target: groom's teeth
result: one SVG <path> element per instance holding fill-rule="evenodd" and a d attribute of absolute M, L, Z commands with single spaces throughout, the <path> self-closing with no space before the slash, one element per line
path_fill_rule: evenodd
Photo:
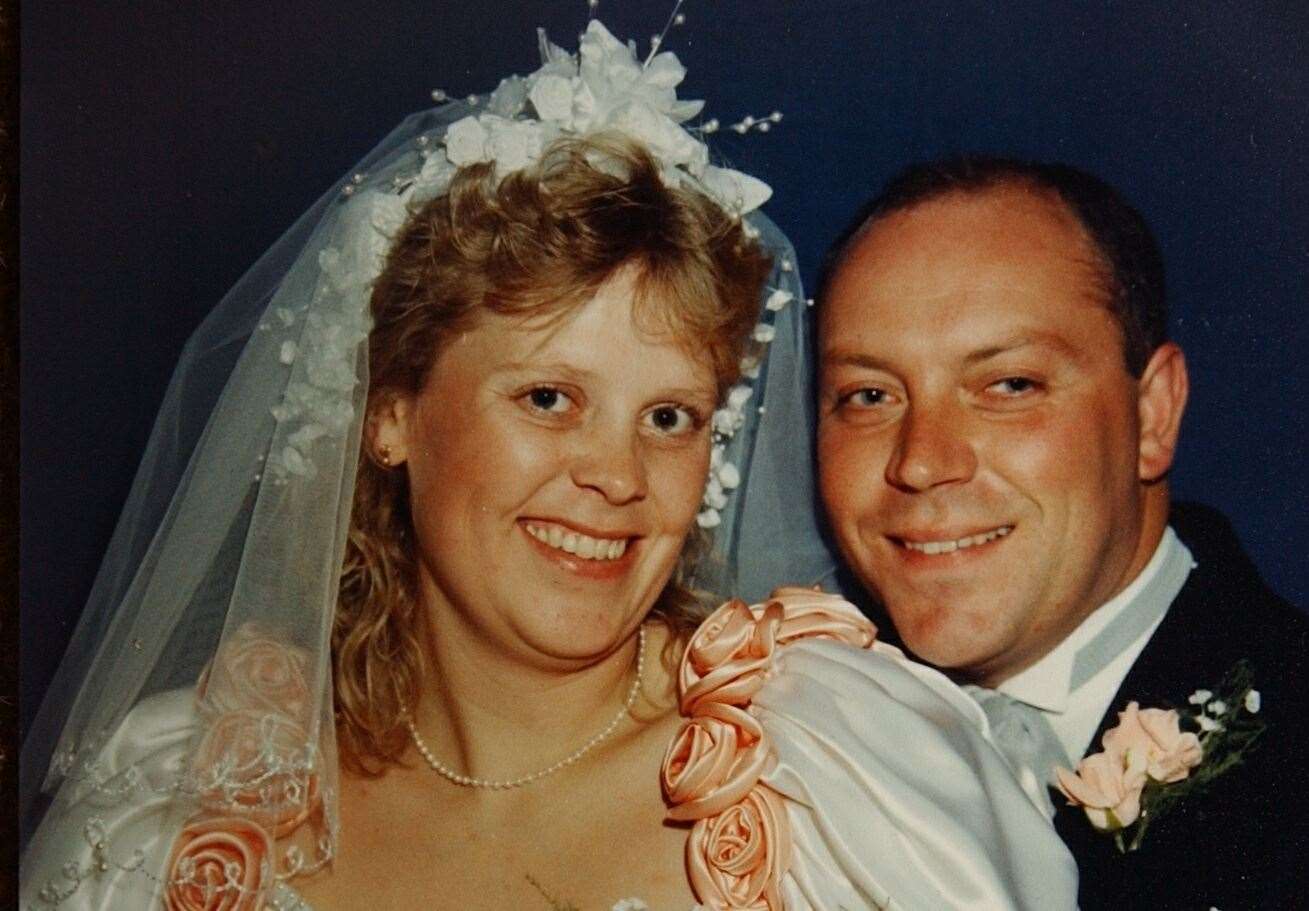
<path fill-rule="evenodd" d="M 1013 530 L 1013 526 L 1003 526 L 987 532 L 952 540 L 920 542 L 904 541 L 904 546 L 909 549 L 931 555 L 949 553 L 986 543 L 1009 534 Z"/>
<path fill-rule="evenodd" d="M 548 526 L 526 523 L 525 528 L 533 537 L 550 547 L 564 551 L 586 560 L 616 560 L 624 554 L 627 544 L 627 538 L 613 539 L 595 538 L 552 524 Z"/>

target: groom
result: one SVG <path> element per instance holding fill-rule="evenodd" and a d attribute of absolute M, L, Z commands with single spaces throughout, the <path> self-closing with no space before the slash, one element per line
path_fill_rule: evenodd
<path fill-rule="evenodd" d="M 1309 806 L 1303 781 L 1309 764 L 1309 622 L 1263 584 L 1223 516 L 1205 507 L 1170 503 L 1167 478 L 1189 389 L 1183 352 L 1167 338 L 1162 257 L 1144 221 L 1110 186 L 1072 167 L 970 157 L 908 169 L 871 202 L 832 253 L 819 300 L 820 387 L 818 449 L 822 494 L 843 554 L 866 588 L 883 603 L 907 649 L 970 685 L 1018 776 L 1052 798 L 1056 826 L 1080 862 L 1082 908 L 1250 909 L 1304 907 L 1309 900 Z M 1043 789 L 1056 765 L 1076 769 L 1133 700 L 1144 708 L 1206 709 L 1205 726 L 1265 725 L 1244 761 L 1151 822 L 1138 849 L 1124 854 L 1060 793 Z M 1217 685 L 1244 659 L 1258 694 L 1239 707 L 1188 696 Z M 1132 816 L 1129 794 L 1097 821 L 1109 827 Z M 1212 751 L 1187 776 L 1199 779 L 1219 750 Z"/>

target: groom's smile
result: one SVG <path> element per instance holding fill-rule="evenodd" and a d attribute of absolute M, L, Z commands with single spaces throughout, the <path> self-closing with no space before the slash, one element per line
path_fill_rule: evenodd
<path fill-rule="evenodd" d="M 882 600 L 906 645 L 922 658 L 993 684 L 1031 664 L 1131 579 L 1149 555 L 1136 553 L 1144 466 L 1138 435 L 1147 401 L 1125 364 L 1122 329 L 1103 299 L 1100 265 L 1080 226 L 1056 198 L 1017 186 L 949 194 L 880 217 L 850 246 L 833 274 L 820 306 L 820 412 L 818 446 L 823 497 L 844 556 L 870 590 Z"/>

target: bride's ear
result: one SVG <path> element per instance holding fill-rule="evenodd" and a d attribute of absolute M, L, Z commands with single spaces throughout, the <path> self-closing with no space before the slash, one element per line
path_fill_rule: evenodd
<path fill-rule="evenodd" d="M 390 395 L 373 404 L 369 411 L 364 430 L 365 441 L 364 448 L 369 458 L 383 468 L 392 468 L 403 464 L 408 459 L 408 420 L 413 402 L 406 396 Z"/>

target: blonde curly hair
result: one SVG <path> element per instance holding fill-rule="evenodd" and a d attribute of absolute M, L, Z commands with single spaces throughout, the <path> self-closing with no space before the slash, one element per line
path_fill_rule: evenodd
<path fill-rule="evenodd" d="M 522 315 L 563 313 L 586 302 L 621 267 L 637 265 L 637 319 L 654 321 L 712 364 L 721 396 L 738 377 L 771 261 L 758 245 L 746 237 L 740 223 L 699 192 L 665 185 L 657 161 L 642 147 L 620 136 L 561 140 L 550 147 L 538 165 L 497 180 L 490 163 L 461 169 L 445 194 L 417 209 L 397 236 L 370 298 L 374 326 L 369 339 L 369 414 L 399 396 L 418 395 L 436 358 L 452 337 L 472 327 L 482 312 Z M 359 460 L 350 527 L 332 636 L 332 655 L 339 744 L 342 761 L 357 774 L 378 774 L 399 761 L 408 743 L 402 712 L 419 701 L 430 642 L 419 596 L 406 472 L 377 465 L 365 450 Z M 675 640 L 687 634 L 702 614 L 702 603 L 687 586 L 690 569 L 703 542 L 697 528 L 651 613 L 667 623 Z"/>

